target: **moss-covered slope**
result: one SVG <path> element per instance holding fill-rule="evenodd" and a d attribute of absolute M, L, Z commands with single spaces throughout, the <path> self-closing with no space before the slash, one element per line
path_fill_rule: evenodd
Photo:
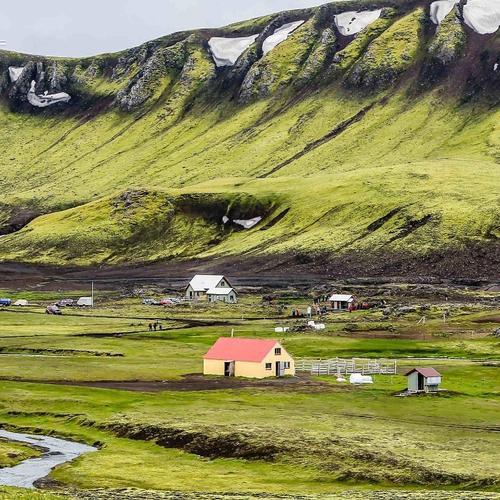
<path fill-rule="evenodd" d="M 219 29 L 175 34 L 124 52 L 80 60 L 58 60 L 0 52 L 0 192 L 0 260 L 38 263 L 87 265 L 235 256 L 304 259 L 347 266 L 357 273 L 392 272 L 391 263 L 396 271 L 479 274 L 478 258 L 494 267 L 498 253 L 498 163 L 500 159 L 499 102 L 500 72 L 493 69 L 499 61 L 499 34 L 480 36 L 462 24 L 459 9 L 451 13 L 438 28 L 429 20 L 429 2 L 377 1 L 335 2 L 319 8 L 281 13 Z M 261 34 L 231 69 L 215 67 L 207 42 L 213 36 L 244 36 Z M 346 10 L 382 8 L 381 17 L 355 36 L 343 37 L 335 27 L 334 16 Z M 37 80 L 37 92 L 67 91 L 73 97 L 69 104 L 34 110 L 25 97 L 31 79 Z M 300 20 L 305 21 L 289 38 L 264 56 L 261 48 L 266 37 L 283 24 Z M 262 222 L 248 231 L 222 221 L 225 216 L 231 220 L 264 217 Z M 26 68 L 17 82 L 9 81 L 9 66 Z"/>

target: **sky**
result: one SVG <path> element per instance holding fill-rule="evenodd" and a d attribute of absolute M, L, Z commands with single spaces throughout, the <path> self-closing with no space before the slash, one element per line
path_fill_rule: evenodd
<path fill-rule="evenodd" d="M 321 5 L 329 0 L 69 0 L 55 0 L 43 3 L 38 0 L 6 1 L 0 0 L 3 4 L 0 8 L 0 40 L 6 40 L 5 49 L 32 54 L 77 57 L 117 51 L 136 46 L 144 42 L 176 31 L 206 27 L 217 27 L 238 21 L 283 10 Z"/>

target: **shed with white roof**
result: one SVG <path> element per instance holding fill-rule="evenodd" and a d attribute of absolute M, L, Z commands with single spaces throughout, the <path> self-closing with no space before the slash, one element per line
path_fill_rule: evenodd
<path fill-rule="evenodd" d="M 223 302 L 233 304 L 237 303 L 237 295 L 236 291 L 232 288 L 214 288 L 207 291 L 208 302 Z"/>
<path fill-rule="evenodd" d="M 356 299 L 353 295 L 345 294 L 333 294 L 329 300 L 332 305 L 332 309 L 335 311 L 346 311 L 353 307 L 356 303 Z"/>

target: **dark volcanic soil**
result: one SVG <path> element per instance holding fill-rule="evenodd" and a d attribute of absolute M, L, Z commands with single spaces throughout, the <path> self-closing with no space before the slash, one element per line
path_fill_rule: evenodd
<path fill-rule="evenodd" d="M 459 251 L 437 252 L 422 257 L 375 252 L 369 255 L 352 253 L 342 256 L 310 254 L 294 254 L 256 257 L 252 256 L 232 257 L 224 259 L 162 262 L 125 266 L 86 268 L 78 268 L 25 265 L 16 263 L 0 263 L 0 287 L 25 289 L 34 285 L 39 290 L 70 290 L 81 289 L 81 284 L 93 280 L 109 289 L 118 288 L 126 284 L 152 282 L 172 288 L 183 288 L 188 278 L 197 273 L 220 273 L 231 277 L 234 285 L 281 288 L 289 286 L 312 286 L 335 280 L 390 282 L 437 283 L 445 281 L 459 284 L 482 285 L 500 280 L 500 245 L 493 243 L 487 247 L 479 246 L 464 248 Z"/>
<path fill-rule="evenodd" d="M 189 392 L 223 390 L 247 388 L 254 388 L 258 389 L 265 388 L 283 390 L 312 392 L 337 391 L 343 389 L 320 381 L 306 375 L 298 377 L 279 379 L 253 380 L 230 378 L 212 378 L 197 374 L 185 375 L 181 380 L 153 381 L 42 381 L 47 384 L 121 390 L 135 392 L 141 392 L 184 391 Z M 37 382 L 35 381 L 19 380 L 19 382 Z"/>

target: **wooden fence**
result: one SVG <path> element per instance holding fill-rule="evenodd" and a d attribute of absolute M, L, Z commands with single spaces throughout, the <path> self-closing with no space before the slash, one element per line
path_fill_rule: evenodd
<path fill-rule="evenodd" d="M 295 367 L 297 372 L 304 372 L 313 375 L 349 375 L 355 373 L 359 373 L 363 375 L 374 375 L 379 374 L 392 375 L 397 374 L 397 360 L 391 360 L 357 359 L 343 359 L 337 358 L 325 360 L 316 360 L 301 358 L 295 360 Z"/>

